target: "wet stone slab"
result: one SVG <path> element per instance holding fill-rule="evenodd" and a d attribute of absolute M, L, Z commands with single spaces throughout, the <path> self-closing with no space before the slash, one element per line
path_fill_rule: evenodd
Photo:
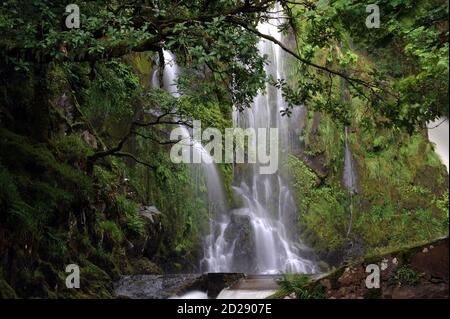
<path fill-rule="evenodd" d="M 122 277 L 115 286 L 115 295 L 117 298 L 132 299 L 166 299 L 178 294 L 181 294 L 189 290 L 202 289 L 205 283 L 204 276 L 200 274 L 170 274 L 168 275 L 134 275 Z"/>

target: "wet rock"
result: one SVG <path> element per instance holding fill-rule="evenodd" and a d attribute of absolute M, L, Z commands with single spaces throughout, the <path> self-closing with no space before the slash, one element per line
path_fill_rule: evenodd
<path fill-rule="evenodd" d="M 207 293 L 209 298 L 216 298 L 223 289 L 231 286 L 239 280 L 246 276 L 242 273 L 208 273 L 206 281 Z"/>
<path fill-rule="evenodd" d="M 346 268 L 344 272 L 340 278 L 339 277 L 338 281 L 342 286 L 361 286 L 364 282 L 366 275 L 364 268 L 361 266 L 357 266 L 359 267 L 351 267 Z"/>
<path fill-rule="evenodd" d="M 444 283 L 437 284 L 425 283 L 420 285 L 414 286 L 400 286 L 387 287 L 383 293 L 384 297 L 388 295 L 393 299 L 425 299 L 429 298 L 434 299 L 441 299 L 448 298 L 448 284 Z"/>
<path fill-rule="evenodd" d="M 227 241 L 231 243 L 235 242 L 234 255 L 232 269 L 233 271 L 249 273 L 253 273 L 257 272 L 256 261 L 256 250 L 253 238 L 254 234 L 252 228 L 250 218 L 243 210 L 234 210 L 231 214 L 231 220 L 227 229 L 225 232 L 225 237 Z"/>
<path fill-rule="evenodd" d="M 162 221 L 161 219 L 162 215 L 156 207 L 152 206 L 143 206 L 139 209 L 139 213 L 143 218 L 145 222 L 145 231 L 144 235 L 137 238 L 130 238 L 127 244 L 127 251 L 130 256 L 134 258 L 139 258 L 143 256 L 147 257 L 151 259 L 155 254 L 157 250 L 162 239 L 163 228 L 162 227 Z"/>
<path fill-rule="evenodd" d="M 152 262 L 148 259 L 144 257 L 138 259 L 130 261 L 134 269 L 134 273 L 139 274 L 161 274 L 162 272 L 161 268 Z"/>
<path fill-rule="evenodd" d="M 142 206 L 139 212 L 141 216 L 149 220 L 152 225 L 156 221 L 158 217 L 161 213 L 155 206 Z"/>
<path fill-rule="evenodd" d="M 330 167 L 327 163 L 327 159 L 325 154 L 323 153 L 311 156 L 313 155 L 300 154 L 300 158 L 305 164 L 307 166 L 315 172 L 317 176 L 321 179 L 321 181 L 327 177 L 330 171 Z"/>
<path fill-rule="evenodd" d="M 297 297 L 295 293 L 291 293 L 291 294 L 284 297 L 284 299 L 297 299 Z"/>
<path fill-rule="evenodd" d="M 417 271 L 422 273 L 426 273 L 430 278 L 448 278 L 449 260 L 449 252 L 448 241 L 445 241 L 436 245 L 431 245 L 423 248 L 422 251 L 414 255 L 411 260 L 411 266 Z"/>
<path fill-rule="evenodd" d="M 62 94 L 58 96 L 53 99 L 52 104 L 58 107 L 63 115 L 66 121 L 65 122 L 61 121 L 59 124 L 59 134 L 65 134 L 69 131 L 69 127 L 74 121 L 76 114 L 76 110 L 72 96 L 67 89 Z"/>
<path fill-rule="evenodd" d="M 87 144 L 92 147 L 92 148 L 97 149 L 98 146 L 96 137 L 92 134 L 86 130 L 81 133 L 81 137 L 85 142 Z"/>
<path fill-rule="evenodd" d="M 332 289 L 332 285 L 330 280 L 328 279 L 323 279 L 325 280 L 321 281 L 321 284 L 328 290 Z"/>
<path fill-rule="evenodd" d="M 204 275 L 188 274 L 178 274 L 176 275 L 141 275 L 125 276 L 121 278 L 114 288 L 114 294 L 116 298 L 127 299 L 166 299 L 176 295 L 182 294 L 188 291 L 195 290 L 204 289 L 205 281 Z"/>
<path fill-rule="evenodd" d="M 360 241 L 356 240 L 348 240 L 343 248 L 344 252 L 344 255 L 343 260 L 345 261 L 352 260 L 356 260 L 362 256 L 364 255 L 365 251 L 364 243 Z"/>

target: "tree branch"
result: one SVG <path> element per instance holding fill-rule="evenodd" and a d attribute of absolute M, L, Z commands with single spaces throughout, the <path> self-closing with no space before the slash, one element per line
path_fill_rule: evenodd
<path fill-rule="evenodd" d="M 134 155 L 130 153 L 124 152 L 117 152 L 111 155 L 121 157 L 127 157 L 133 159 L 135 162 L 145 166 L 153 170 L 156 170 L 157 167 L 141 160 L 139 159 Z"/>
<path fill-rule="evenodd" d="M 166 145 L 175 144 L 182 141 L 186 140 L 190 140 L 190 138 L 186 138 L 175 141 L 169 140 L 171 141 L 160 141 L 155 138 L 151 136 L 140 133 L 136 131 L 133 131 L 132 133 L 137 136 L 139 136 L 145 139 L 148 139 L 157 143 L 161 145 Z"/>
<path fill-rule="evenodd" d="M 143 123 L 144 122 L 133 122 L 128 133 L 121 139 L 117 145 L 109 149 L 103 151 L 97 152 L 92 155 L 88 157 L 88 172 L 92 172 L 93 165 L 98 159 L 103 158 L 109 156 L 125 156 L 130 157 L 135 155 L 127 153 L 121 151 L 124 145 L 132 135 L 140 135 L 143 137 L 150 138 L 133 130 L 136 127 L 146 127 L 154 125 L 168 124 L 179 125 L 188 125 L 188 123 L 181 121 L 164 121 L 163 118 L 170 115 L 175 115 L 178 113 L 170 111 L 168 111 L 158 116 L 155 121 Z M 144 163 L 139 161 L 134 157 L 131 157 L 137 162 L 145 165 Z M 168 142 L 166 143 L 163 144 L 169 144 Z"/>
<path fill-rule="evenodd" d="M 364 86 L 368 88 L 376 88 L 376 86 L 370 83 L 364 81 L 360 79 L 350 77 L 343 73 L 317 64 L 308 60 L 303 58 L 299 55 L 287 47 L 281 42 L 275 38 L 269 35 L 264 34 L 260 32 L 254 28 L 249 26 L 245 21 L 235 17 L 229 17 L 228 19 L 232 22 L 255 34 L 264 39 L 271 41 L 277 45 L 283 50 L 291 55 L 301 62 L 315 68 L 320 70 L 340 77 L 345 79 L 349 82 L 353 82 Z"/>

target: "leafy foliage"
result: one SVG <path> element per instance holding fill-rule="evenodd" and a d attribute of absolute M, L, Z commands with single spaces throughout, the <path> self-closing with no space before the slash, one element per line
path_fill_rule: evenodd
<path fill-rule="evenodd" d="M 223 129 L 230 126 L 232 108 L 246 109 L 267 83 L 282 91 L 288 106 L 282 113 L 289 116 L 292 106 L 305 104 L 309 111 L 306 128 L 302 137 L 305 147 L 303 156 L 322 159 L 330 170 L 318 173 L 298 158 L 290 156 L 285 164 L 297 200 L 301 233 L 318 252 L 333 253 L 345 245 L 349 200 L 340 183 L 344 125 L 352 127 L 349 137 L 360 179 L 360 193 L 355 198 L 354 228 L 350 239 L 361 240 L 370 249 L 430 238 L 448 231 L 448 193 L 442 191 L 448 182 L 442 166 L 420 130 L 426 122 L 448 113 L 448 4 L 443 1 L 381 0 L 383 28 L 369 31 L 362 26 L 365 19 L 365 2 L 346 0 L 306 2 L 278 1 L 213 0 L 77 1 L 81 12 L 81 29 L 67 30 L 64 25 L 65 3 L 49 0 L 29 1 L 5 0 L 0 6 L 0 200 L 0 226 L 8 241 L 1 249 L 15 252 L 14 260 L 4 267 L 10 273 L 0 274 L 0 291 L 10 295 L 48 297 L 111 297 L 113 278 L 131 269 L 124 243 L 131 239 L 137 243 L 147 236 L 147 225 L 139 214 L 139 204 L 154 205 L 161 211 L 161 238 L 150 258 L 168 270 L 194 269 L 201 253 L 201 237 L 215 211 L 208 202 L 205 178 L 200 169 L 173 164 L 169 158 L 167 132 L 181 122 L 189 124 L 193 118 L 202 120 L 203 125 Z M 268 78 L 264 71 L 268 58 L 259 55 L 258 23 L 274 19 L 271 10 L 276 2 L 280 2 L 288 18 L 279 26 L 285 37 L 284 49 L 296 58 L 285 58 L 290 70 L 287 79 Z M 180 70 L 176 84 L 179 95 L 175 96 L 156 86 L 155 77 L 164 82 L 162 74 L 164 51 L 175 54 Z M 83 274 L 82 291 L 68 292 L 54 289 L 61 280 L 62 264 L 74 260 L 80 263 Z M 322 288 L 306 289 L 307 278 L 286 278 L 286 288 L 295 290 L 300 298 L 323 298 Z M 223 164 L 220 168 L 231 196 L 232 170 L 230 166 Z M 318 110 L 322 116 L 313 135 L 313 118 Z M 400 276 L 407 282 L 415 277 L 405 270 Z M 2 277 L 18 278 L 13 288 Z M 351 96 L 345 99 L 341 96 L 346 86 Z M 408 137 L 403 128 L 416 133 Z"/>
<path fill-rule="evenodd" d="M 287 274 L 278 282 L 281 290 L 288 293 L 294 293 L 298 299 L 325 299 L 325 294 L 324 287 L 319 284 L 311 286 L 312 285 L 307 285 L 310 283 L 310 279 L 307 275 L 303 274 Z"/>
<path fill-rule="evenodd" d="M 409 285 L 413 286 L 417 284 L 419 282 L 420 278 L 419 274 L 413 269 L 408 265 L 402 265 L 397 269 L 393 278 L 399 286 L 400 285 Z"/>

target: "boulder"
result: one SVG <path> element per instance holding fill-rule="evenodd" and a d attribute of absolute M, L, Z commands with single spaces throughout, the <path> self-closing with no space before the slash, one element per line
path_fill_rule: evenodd
<path fill-rule="evenodd" d="M 231 220 L 225 233 L 226 240 L 230 243 L 235 243 L 232 271 L 250 273 L 257 273 L 256 264 L 256 251 L 254 239 L 254 235 L 251 223 L 250 218 L 245 212 L 245 210 L 239 209 L 231 212 Z"/>
<path fill-rule="evenodd" d="M 427 274 L 431 278 L 448 278 L 449 262 L 449 250 L 448 241 L 444 241 L 434 245 L 428 245 L 424 247 L 421 251 L 414 255 L 411 259 L 411 265 L 416 271 Z"/>

